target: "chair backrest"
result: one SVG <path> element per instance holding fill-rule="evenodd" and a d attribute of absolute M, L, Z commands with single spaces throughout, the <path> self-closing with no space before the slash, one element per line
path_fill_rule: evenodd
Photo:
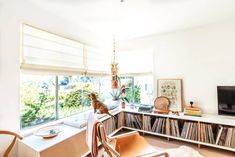
<path fill-rule="evenodd" d="M 109 156 L 110 157 L 120 157 L 120 155 L 112 146 L 109 142 L 109 140 L 106 133 L 105 129 L 102 123 L 100 122 L 99 121 L 96 125 L 97 133 L 97 135 L 104 149 Z"/>
<path fill-rule="evenodd" d="M 17 139 L 21 139 L 23 138 L 19 135 L 13 132 L 4 130 L 0 130 L 0 134 L 9 135 L 14 136 L 14 137 L 12 141 L 8 147 L 7 148 L 3 155 L 3 157 L 8 157 L 8 156 L 14 145 Z"/>

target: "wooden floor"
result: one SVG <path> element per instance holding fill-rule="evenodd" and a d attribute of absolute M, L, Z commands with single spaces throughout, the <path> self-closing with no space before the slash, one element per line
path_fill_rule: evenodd
<path fill-rule="evenodd" d="M 203 146 L 200 147 L 202 148 L 197 148 L 199 147 L 195 144 L 193 144 L 186 142 L 184 142 L 176 140 L 172 140 L 168 141 L 166 138 L 154 136 L 153 135 L 149 135 L 145 134 L 146 135 L 140 134 L 143 135 L 148 142 L 153 146 L 160 150 L 168 149 L 172 148 L 176 148 L 183 145 L 188 146 L 198 151 L 202 155 L 206 157 L 235 157 L 235 153 L 233 152 L 220 149 Z M 123 133 L 128 131 L 122 131 L 117 134 L 121 134 Z M 101 156 L 101 151 L 99 151 L 99 157 Z"/>
<path fill-rule="evenodd" d="M 161 150 L 172 148 L 176 148 L 180 146 L 185 145 L 190 147 L 196 150 L 201 154 L 206 157 L 235 157 L 235 153 L 230 151 L 222 150 L 220 149 L 203 146 L 199 149 L 196 144 L 191 144 L 191 143 L 174 140 L 167 141 L 167 139 L 166 138 L 158 137 L 150 135 L 144 135 L 145 139 L 152 145 L 158 148 L 159 149 L 163 149 Z"/>

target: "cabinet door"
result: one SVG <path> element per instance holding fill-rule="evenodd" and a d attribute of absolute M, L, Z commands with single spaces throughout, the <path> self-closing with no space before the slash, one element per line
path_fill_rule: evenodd
<path fill-rule="evenodd" d="M 80 157 L 88 151 L 88 148 L 86 144 L 86 131 L 84 131 L 67 139 L 62 142 L 59 143 L 45 150 L 40 153 L 40 157 Z"/>

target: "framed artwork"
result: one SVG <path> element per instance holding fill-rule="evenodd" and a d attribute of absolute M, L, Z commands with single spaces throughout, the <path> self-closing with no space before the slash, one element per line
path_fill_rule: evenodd
<path fill-rule="evenodd" d="M 168 98 L 169 98 L 170 102 L 170 110 L 173 111 L 182 111 L 182 79 L 159 79 L 158 82 L 158 97 L 160 96 L 164 96 Z"/>

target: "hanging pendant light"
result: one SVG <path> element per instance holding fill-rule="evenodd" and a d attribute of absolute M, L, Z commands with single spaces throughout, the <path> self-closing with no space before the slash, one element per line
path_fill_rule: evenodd
<path fill-rule="evenodd" d="M 112 77 L 111 81 L 111 85 L 112 89 L 117 89 L 119 85 L 118 84 L 118 63 L 116 61 L 116 50 L 115 35 L 113 38 L 113 59 L 111 63 L 111 77 Z"/>

